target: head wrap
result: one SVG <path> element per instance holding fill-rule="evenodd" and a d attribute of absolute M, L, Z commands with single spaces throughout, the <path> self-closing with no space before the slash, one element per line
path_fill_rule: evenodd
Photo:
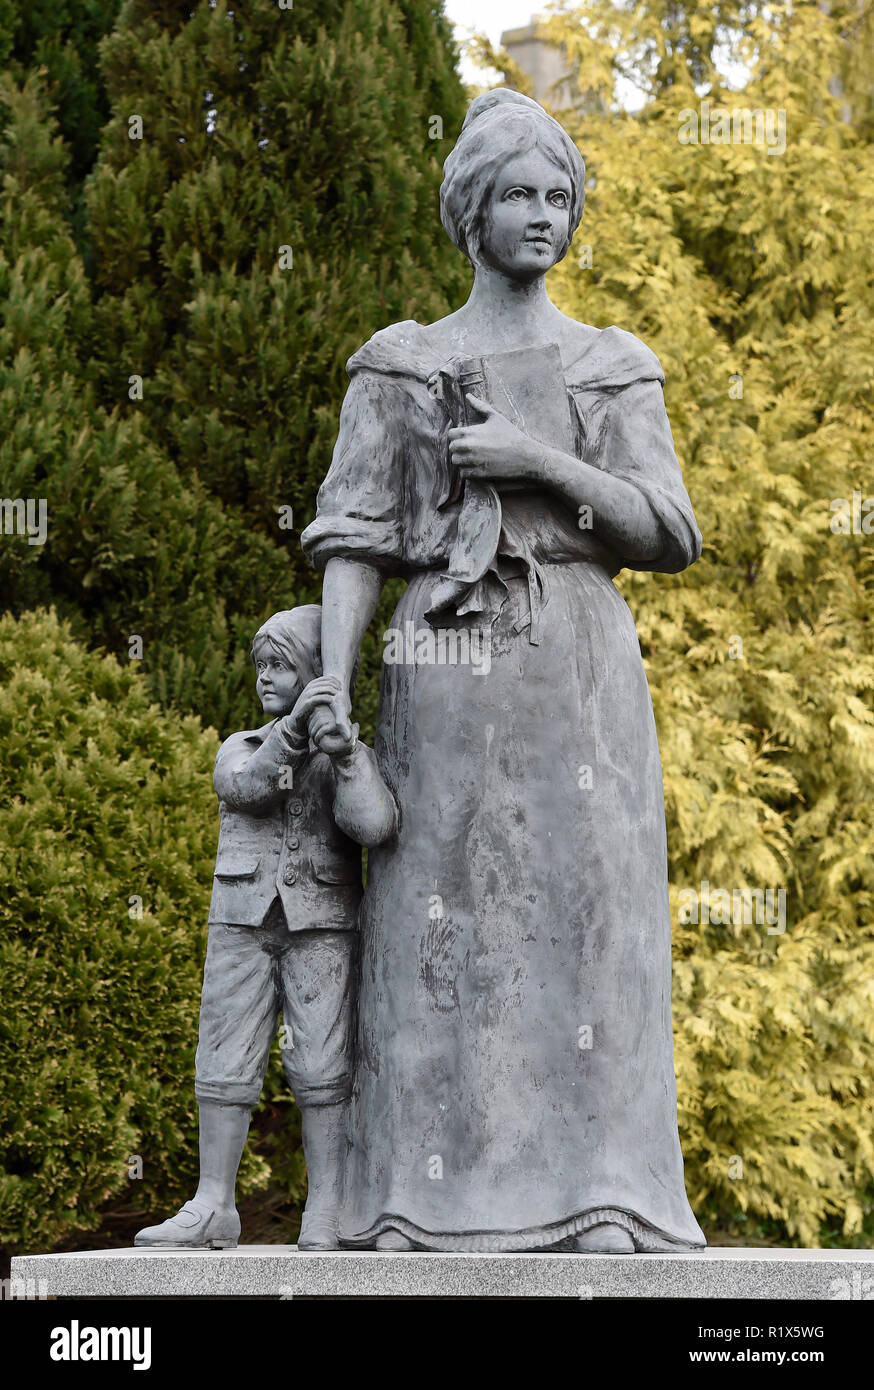
<path fill-rule="evenodd" d="M 322 674 L 321 645 L 321 607 L 317 605 L 303 605 L 293 609 L 275 613 L 260 627 L 254 637 L 250 654 L 254 663 L 256 659 L 256 649 L 260 641 L 268 641 L 297 671 L 304 686 Z"/>
<path fill-rule="evenodd" d="M 567 174 L 571 184 L 568 236 L 558 259 L 565 255 L 582 214 L 585 197 L 585 164 L 576 146 L 561 126 L 535 101 L 507 88 L 497 88 L 476 98 L 469 107 L 458 141 L 444 163 L 444 177 L 440 193 L 441 220 L 450 238 L 475 265 L 478 258 L 482 209 L 496 176 L 510 158 L 538 149 Z"/>

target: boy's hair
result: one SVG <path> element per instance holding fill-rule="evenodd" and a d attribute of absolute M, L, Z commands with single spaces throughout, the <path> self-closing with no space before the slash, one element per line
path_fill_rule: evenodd
<path fill-rule="evenodd" d="M 321 606 L 310 604 L 275 613 L 260 627 L 254 636 L 250 653 L 251 660 L 255 665 L 257 658 L 257 648 L 267 642 L 299 672 L 303 687 L 323 674 L 321 650 Z M 360 659 L 356 657 L 349 689 L 353 689 Z"/>

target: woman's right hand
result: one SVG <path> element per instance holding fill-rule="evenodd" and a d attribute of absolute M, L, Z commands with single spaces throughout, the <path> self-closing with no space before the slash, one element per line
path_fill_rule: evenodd
<path fill-rule="evenodd" d="M 310 715 L 309 724 L 309 735 L 320 751 L 330 754 L 341 754 L 347 751 L 354 738 L 351 720 L 351 700 L 347 689 L 339 689 L 329 702 L 321 703 Z"/>

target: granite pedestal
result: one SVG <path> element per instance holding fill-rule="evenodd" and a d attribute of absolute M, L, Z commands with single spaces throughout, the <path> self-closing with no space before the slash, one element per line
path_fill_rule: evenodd
<path fill-rule="evenodd" d="M 377 1297 L 457 1297 L 481 1298 L 560 1297 L 579 1299 L 780 1299 L 874 1300 L 874 1251 L 783 1249 L 710 1248 L 693 1254 L 608 1256 L 563 1254 L 301 1253 L 293 1246 L 246 1246 L 215 1252 L 129 1249 L 20 1257 L 13 1260 L 12 1277 L 48 1297 L 216 1298 Z"/>

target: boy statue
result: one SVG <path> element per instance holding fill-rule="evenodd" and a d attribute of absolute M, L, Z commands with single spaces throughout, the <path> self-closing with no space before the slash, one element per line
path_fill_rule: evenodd
<path fill-rule="evenodd" d="M 373 752 L 357 740 L 357 725 L 348 740 L 333 729 L 318 749 L 308 738 L 309 718 L 318 707 L 330 705 L 340 683 L 322 675 L 320 643 L 321 608 L 309 605 L 274 614 L 257 632 L 250 652 L 257 672 L 256 689 L 270 722 L 258 729 L 232 734 L 219 749 L 213 778 L 220 805 L 220 829 L 202 994 L 195 1085 L 199 1108 L 200 1179 L 196 1194 L 174 1217 L 136 1234 L 136 1247 L 227 1248 L 237 1246 L 241 1225 L 235 1204 L 235 1183 L 253 1106 L 259 1099 L 280 1011 L 284 1026 L 283 1064 L 300 1110 L 309 1191 L 299 1239 L 299 1249 L 336 1249 L 353 1067 L 358 911 L 361 895 L 361 845 L 374 846 L 393 836 L 397 827 L 397 807 L 380 775 Z"/>

